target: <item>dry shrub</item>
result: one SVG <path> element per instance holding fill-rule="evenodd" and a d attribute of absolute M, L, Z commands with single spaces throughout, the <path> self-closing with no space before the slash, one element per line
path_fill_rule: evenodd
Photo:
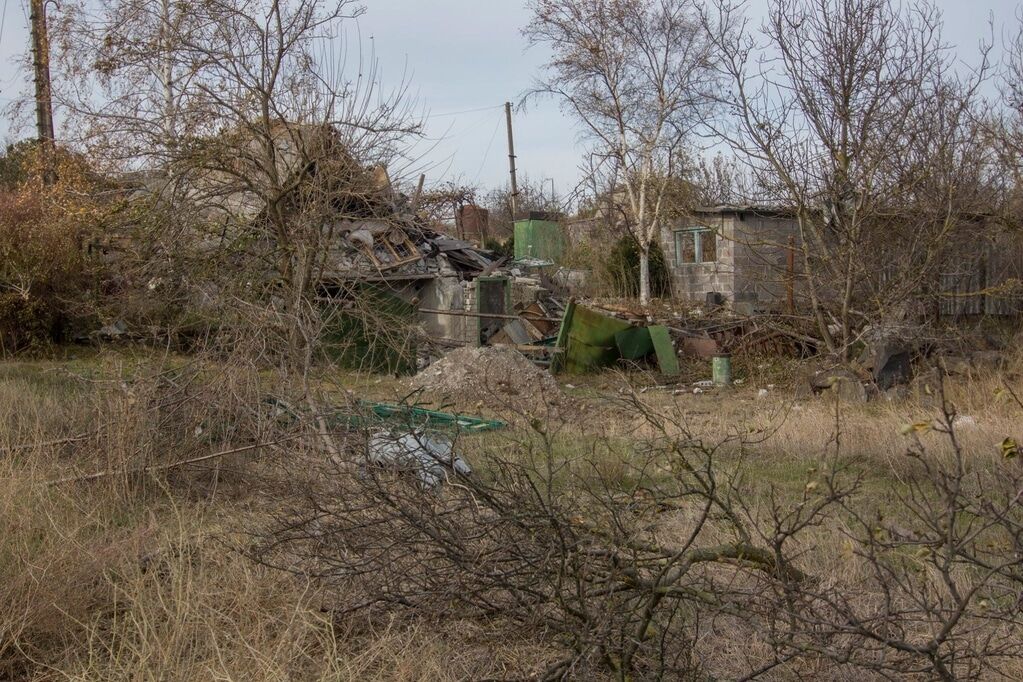
<path fill-rule="evenodd" d="M 328 584 L 342 596 L 333 608 L 345 617 L 368 610 L 392 609 L 473 619 L 496 618 L 527 631 L 542 632 L 549 650 L 517 675 L 562 679 L 610 675 L 617 679 L 695 678 L 706 674 L 730 678 L 819 675 L 837 679 L 918 675 L 948 679 L 982 678 L 1011 670 L 1020 654 L 1021 621 L 1013 598 L 1023 581 L 1017 546 L 1023 530 L 1019 493 L 1023 471 L 1014 461 L 972 456 L 959 436 L 947 399 L 935 421 L 903 435 L 900 483 L 878 492 L 872 472 L 846 453 L 843 438 L 816 444 L 787 482 L 763 481 L 759 443 L 735 429 L 730 437 L 702 438 L 689 429 L 684 411 L 655 409 L 634 394 L 626 399 L 647 424 L 633 439 L 602 438 L 586 428 L 555 433 L 551 423 L 533 419 L 530 432 L 494 437 L 476 449 L 475 476 L 453 475 L 442 491 L 424 490 L 415 479 L 371 469 L 355 476 L 362 453 L 356 449 L 327 464 L 311 464 L 281 499 L 276 526 L 252 552 L 256 560 Z M 847 428 L 840 417 L 818 427 L 830 433 Z M 946 442 L 943 452 L 932 452 L 933 442 Z"/>
<path fill-rule="evenodd" d="M 0 674 L 19 677 L 46 669 L 85 646 L 117 613 L 124 596 L 123 581 L 139 572 L 161 549 L 161 526 L 172 514 L 174 499 L 188 499 L 183 494 L 197 489 L 208 499 L 229 474 L 174 466 L 183 459 L 258 439 L 261 416 L 253 374 L 234 368 L 184 365 L 170 368 L 142 366 L 117 378 L 101 378 L 33 371 L 23 366 L 10 366 L 0 394 L 0 526 L 4 539 L 0 562 Z M 191 519 L 194 511 L 178 511 Z"/>
<path fill-rule="evenodd" d="M 6 469 L 0 496 L 0 519 L 4 540 L 0 558 L 0 572 L 5 577 L 0 583 L 0 671 L 5 676 L 20 677 L 64 648 L 81 642 L 81 623 L 97 610 L 106 610 L 112 593 L 106 574 L 111 568 L 137 560 L 152 530 L 146 523 L 124 527 L 120 522 L 128 510 L 105 491 L 74 497 L 40 487 L 33 477 L 22 472 L 14 476 Z"/>
<path fill-rule="evenodd" d="M 157 364 L 110 361 L 99 371 L 72 375 L 9 365 L 1 391 L 0 517 L 6 541 L 0 553 L 0 664 L 6 677 L 67 679 L 284 679 L 683 678 L 710 675 L 726 678 L 1011 677 L 1018 665 L 1020 624 L 1014 598 L 1023 579 L 1019 561 L 1023 472 L 1015 460 L 982 454 L 985 441 L 956 426 L 953 413 L 930 414 L 937 424 L 900 436 L 901 407 L 871 405 L 835 414 L 829 401 L 811 404 L 757 433 L 748 424 L 709 413 L 696 431 L 688 403 L 664 402 L 656 392 L 621 395 L 616 411 L 645 423 L 641 430 L 577 419 L 568 423 L 520 415 L 522 427 L 455 442 L 477 470 L 433 492 L 395 471 L 363 468 L 365 435 L 336 417 L 318 380 L 219 358 L 173 358 Z M 1004 395 L 988 405 L 1004 420 L 1015 410 Z M 251 445 L 253 450 L 187 464 L 181 462 Z M 102 477 L 50 485 L 46 482 L 95 472 Z M 881 447 L 904 452 L 887 468 Z"/>

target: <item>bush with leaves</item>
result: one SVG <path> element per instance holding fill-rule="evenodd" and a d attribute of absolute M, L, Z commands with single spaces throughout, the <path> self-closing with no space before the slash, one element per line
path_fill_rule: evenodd
<path fill-rule="evenodd" d="M 0 314 L 0 353 L 7 354 L 61 340 L 66 336 L 69 321 L 82 312 L 75 305 L 88 283 L 86 258 L 83 247 L 87 232 L 99 225 L 102 208 L 95 195 L 101 183 L 82 158 L 64 150 L 58 150 L 56 162 L 58 181 L 50 187 L 42 184 L 42 156 L 35 143 L 25 142 L 9 147 L 0 159 Z"/>
<path fill-rule="evenodd" d="M 602 267 L 610 291 L 619 296 L 637 297 L 639 293 L 640 250 L 637 240 L 632 235 L 625 235 L 618 240 L 604 261 Z M 656 298 L 670 296 L 670 278 L 663 251 L 659 243 L 653 242 L 650 248 L 650 277 L 651 295 Z"/>

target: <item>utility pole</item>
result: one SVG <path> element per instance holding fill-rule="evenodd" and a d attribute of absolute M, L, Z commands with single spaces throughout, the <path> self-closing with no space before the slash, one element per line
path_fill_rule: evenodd
<path fill-rule="evenodd" d="M 511 202 L 512 220 L 516 220 L 517 206 L 517 197 L 518 195 L 514 146 L 512 122 L 512 106 L 510 102 L 505 102 L 507 126 L 508 146 L 511 183 Z"/>
<path fill-rule="evenodd" d="M 44 158 L 44 169 L 43 180 L 45 185 L 53 185 L 56 179 L 54 166 L 55 144 L 49 62 L 49 52 L 45 8 L 45 0 L 30 0 L 30 15 L 36 104 L 37 134 Z"/>

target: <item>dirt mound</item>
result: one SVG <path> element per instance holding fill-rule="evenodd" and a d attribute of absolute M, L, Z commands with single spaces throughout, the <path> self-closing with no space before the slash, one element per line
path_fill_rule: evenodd
<path fill-rule="evenodd" d="M 410 380 L 411 387 L 455 405 L 482 405 L 497 409 L 508 409 L 528 413 L 544 406 L 553 407 L 567 404 L 567 399 L 550 373 L 536 366 L 515 349 L 495 347 L 463 347 L 452 352 L 423 370 Z"/>

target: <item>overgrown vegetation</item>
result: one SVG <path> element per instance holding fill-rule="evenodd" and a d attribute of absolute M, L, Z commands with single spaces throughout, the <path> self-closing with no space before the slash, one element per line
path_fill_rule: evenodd
<path fill-rule="evenodd" d="M 0 376 L 0 679 L 200 679 L 1015 679 L 1023 677 L 1023 458 L 1020 453 L 1023 356 L 1000 355 L 1003 366 L 957 373 L 926 367 L 928 346 L 917 357 L 918 380 L 888 402 L 846 404 L 836 390 L 812 398 L 780 384 L 801 369 L 736 353 L 745 385 L 726 392 L 665 385 L 660 377 L 604 374 L 561 387 L 541 372 L 536 400 L 482 378 L 458 402 L 508 424 L 490 434 L 448 433 L 474 472 L 447 467 L 438 486 L 426 485 L 414 463 L 369 458 L 374 437 L 420 434 L 422 424 L 378 420 L 363 400 L 438 401 L 394 376 L 415 370 L 421 335 L 406 284 L 366 285 L 329 258 L 342 223 L 370 224 L 387 240 L 403 227 L 385 168 L 421 130 L 401 90 L 382 98 L 373 72 L 347 74 L 318 50 L 363 9 L 354 2 L 219 0 L 198 5 L 71 4 L 54 40 L 69 88 L 57 94 L 82 137 L 57 153 L 54 185 L 46 185 L 36 144 L 17 145 L 0 158 L 0 353 L 10 357 L 66 340 L 76 326 L 129 319 L 134 340 L 116 350 L 55 347 L 65 361 L 7 361 Z M 690 202 L 683 149 L 719 102 L 722 66 L 735 119 L 716 133 L 745 154 L 754 186 L 795 213 L 800 225 L 801 283 L 830 362 L 848 361 L 872 325 L 928 319 L 904 301 L 932 295 L 948 240 L 983 200 L 1003 211 L 1016 167 L 989 172 L 993 140 L 1019 141 L 1018 101 L 990 121 L 975 108 L 988 65 L 960 81 L 938 37 L 937 15 L 881 0 L 771 0 L 766 37 L 781 52 L 782 108 L 773 109 L 736 6 L 721 0 L 714 16 L 686 0 L 535 0 L 530 39 L 557 47 L 544 89 L 577 107 L 594 145 L 589 158 L 617 240 L 609 250 L 574 253 L 606 291 L 642 299 L 670 293 L 665 256 L 655 238 L 669 197 Z M 698 170 L 728 196 L 747 179 L 718 162 Z M 518 209 L 561 207 L 552 193 L 526 182 Z M 512 221 L 510 196 L 490 197 L 502 226 Z M 616 193 L 632 208 L 615 213 Z"/>
<path fill-rule="evenodd" d="M 341 388 L 355 385 L 355 375 L 323 376 L 308 386 L 245 363 L 103 354 L 65 364 L 7 365 L 0 397 L 4 587 L 0 592 L 0 665 L 8 677 L 128 680 L 142 674 L 164 677 L 460 679 L 498 676 L 596 679 L 913 676 L 953 679 L 1011 677 L 1020 672 L 1017 541 L 1023 520 L 1017 495 L 1023 475 L 1011 438 L 1022 408 L 995 374 L 949 380 L 944 404 L 939 395 L 888 408 L 843 406 L 828 400 L 743 402 L 755 387 L 725 397 L 712 417 L 698 417 L 700 398 L 626 393 L 611 385 L 588 400 L 612 412 L 600 428 L 554 417 L 541 406 L 507 432 L 455 441 L 477 470 L 432 492 L 399 472 L 364 468 L 365 430 L 346 416 L 360 413 Z M 974 411 L 966 422 L 951 410 L 953 400 Z"/>
<path fill-rule="evenodd" d="M 60 151 L 56 164 L 60 179 L 54 186 L 44 187 L 40 180 L 42 161 L 35 143 L 24 142 L 8 148 L 0 158 L 0 356 L 7 356 L 66 340 L 74 328 L 74 321 L 83 317 L 89 301 L 91 264 L 86 248 L 89 238 L 102 219 L 103 209 L 97 195 L 103 185 L 85 159 L 65 150 Z"/>

